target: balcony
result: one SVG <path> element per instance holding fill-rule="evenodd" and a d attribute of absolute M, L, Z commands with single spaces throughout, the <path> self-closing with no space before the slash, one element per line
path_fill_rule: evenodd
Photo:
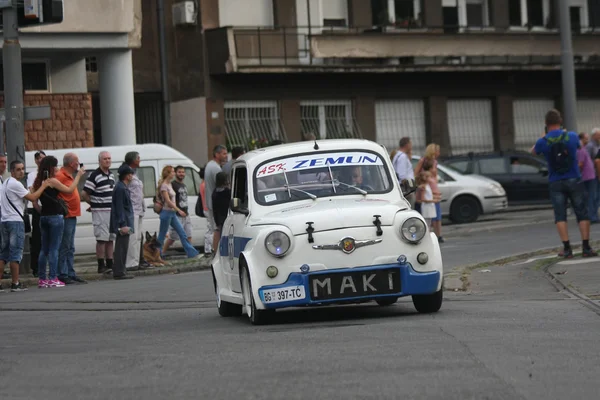
<path fill-rule="evenodd" d="M 560 69 L 560 38 L 557 30 L 542 31 L 467 27 L 421 27 L 408 25 L 404 27 L 335 28 L 329 27 L 224 27 L 205 31 L 210 74 L 214 75 L 237 73 L 357 72 L 384 72 L 446 70 L 550 69 Z M 573 46 L 577 68 L 600 68 L 600 30 L 586 29 L 573 34 Z"/>

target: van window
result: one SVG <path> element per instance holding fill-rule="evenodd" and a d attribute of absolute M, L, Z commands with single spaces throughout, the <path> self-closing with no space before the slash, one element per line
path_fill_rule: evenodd
<path fill-rule="evenodd" d="M 189 167 L 185 167 L 185 171 L 186 175 L 185 176 L 184 183 L 187 188 L 189 196 L 198 196 L 201 179 L 198 173 L 193 169 Z"/>
<path fill-rule="evenodd" d="M 154 167 L 146 166 L 144 167 L 139 167 L 136 172 L 139 178 L 142 182 L 144 186 L 144 198 L 152 198 L 156 195 L 157 185 L 155 171 Z M 110 170 L 114 175 L 116 180 L 118 181 L 118 168 L 111 168 Z"/>

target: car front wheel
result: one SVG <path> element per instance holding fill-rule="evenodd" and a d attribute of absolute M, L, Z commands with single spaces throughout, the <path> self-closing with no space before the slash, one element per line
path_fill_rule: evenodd
<path fill-rule="evenodd" d="M 261 310 L 257 309 L 252 291 L 252 287 L 249 273 L 246 266 L 242 266 L 240 275 L 243 299 L 244 304 L 242 309 L 243 313 L 247 315 L 250 321 L 254 325 L 260 325 L 267 324 L 270 320 L 274 313 L 274 310 Z"/>
<path fill-rule="evenodd" d="M 453 222 L 458 223 L 471 223 L 477 221 L 480 211 L 478 200 L 476 198 L 469 196 L 462 196 L 457 198 L 452 202 L 450 210 L 450 218 Z"/>
<path fill-rule="evenodd" d="M 441 307 L 443 300 L 443 289 L 441 288 L 440 290 L 432 294 L 428 295 L 413 295 L 412 297 L 413 303 L 416 309 L 420 313 L 433 313 L 439 311 Z"/>
<path fill-rule="evenodd" d="M 241 315 L 242 307 L 241 305 L 230 303 L 222 300 L 219 293 L 219 287 L 213 271 L 213 278 L 215 290 L 216 301 L 219 314 L 223 317 L 230 317 L 237 316 Z"/>

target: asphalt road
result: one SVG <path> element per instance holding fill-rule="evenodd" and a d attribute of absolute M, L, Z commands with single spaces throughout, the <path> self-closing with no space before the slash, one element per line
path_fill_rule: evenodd
<path fill-rule="evenodd" d="M 368 305 L 280 312 L 273 326 L 253 327 L 243 318 L 221 319 L 215 310 L 209 272 L 204 272 L 93 283 L 83 286 L 0 294 L 2 344 L 0 348 L 0 389 L 3 399 L 205 399 L 338 399 L 404 398 L 427 399 L 534 399 L 597 398 L 600 351 L 600 316 L 554 289 L 539 270 L 528 264 L 494 267 L 488 273 L 472 272 L 471 293 L 447 293 L 442 310 L 434 315 L 418 315 L 409 299 L 387 308 Z M 443 247 L 446 268 L 556 245 L 558 241 L 551 223 L 523 223 L 520 227 L 494 231 L 484 230 L 452 236 Z M 600 238 L 600 229 L 595 225 L 593 237 Z"/>

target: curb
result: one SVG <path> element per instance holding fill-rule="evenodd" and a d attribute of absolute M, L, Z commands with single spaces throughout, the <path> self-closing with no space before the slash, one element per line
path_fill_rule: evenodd
<path fill-rule="evenodd" d="M 550 271 L 550 268 L 554 266 L 559 262 L 564 260 L 558 260 L 544 267 L 544 272 L 546 277 L 555 288 L 560 292 L 562 291 L 567 292 L 573 297 L 578 299 L 581 303 L 589 308 L 597 314 L 600 315 L 600 304 L 598 304 L 593 300 L 584 294 L 566 284 L 555 274 Z"/>
<path fill-rule="evenodd" d="M 444 274 L 444 277 L 459 279 L 462 281 L 462 288 L 453 287 L 451 288 L 444 287 L 444 291 L 467 291 L 469 284 L 468 279 L 464 278 L 465 274 L 473 270 L 485 267 L 498 266 L 538 256 L 548 255 L 552 253 L 557 253 L 562 250 L 562 246 L 557 246 L 555 247 L 545 248 L 530 252 L 514 254 L 510 256 L 500 258 L 493 260 L 456 267 Z M 600 240 L 593 241 L 590 241 L 590 245 L 594 247 L 600 246 Z M 574 250 L 580 249 L 582 245 L 571 245 Z M 457 274 L 460 278 L 455 278 Z M 556 263 L 552 263 L 550 266 L 554 265 Z M 548 271 L 547 274 L 551 274 Z"/>

